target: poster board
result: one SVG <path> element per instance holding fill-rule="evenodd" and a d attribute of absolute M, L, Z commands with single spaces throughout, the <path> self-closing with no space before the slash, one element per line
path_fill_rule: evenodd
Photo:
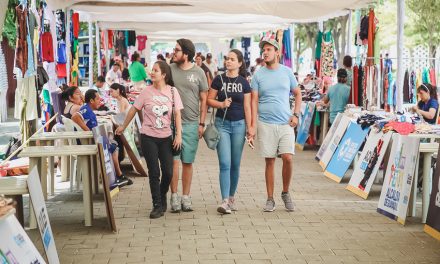
<path fill-rule="evenodd" d="M 430 235 L 440 241 L 440 155 L 437 156 L 436 168 L 433 177 L 432 184 L 432 188 L 426 223 L 424 227 L 424 231 Z"/>
<path fill-rule="evenodd" d="M 104 125 L 100 124 L 92 129 L 94 137 L 96 144 L 102 144 L 103 148 L 105 165 L 105 170 L 101 171 L 104 172 L 107 176 L 107 178 L 109 183 L 110 189 L 113 189 L 117 187 L 115 170 L 112 157 L 109 148 L 110 145 L 109 140 L 107 136 L 106 130 Z"/>
<path fill-rule="evenodd" d="M 53 234 L 50 223 L 44 198 L 40 180 L 37 168 L 34 167 L 28 176 L 27 181 L 30 197 L 39 228 L 43 245 L 46 253 L 47 259 L 50 264 L 60 264 L 59 260 Z"/>
<path fill-rule="evenodd" d="M 135 171 L 145 177 L 148 177 L 146 170 L 147 166 L 144 159 L 142 159 L 139 153 L 135 142 L 134 135 L 133 127 L 134 125 L 132 121 L 131 123 L 124 131 L 124 133 L 119 136 L 129 157 Z M 122 125 L 125 120 L 126 114 L 124 113 L 120 113 L 113 116 L 113 120 L 114 124 L 118 127 L 118 126 Z"/>
<path fill-rule="evenodd" d="M 394 133 L 392 137 L 392 146 L 388 164 L 377 209 L 378 212 L 402 224 L 405 224 L 410 197 L 411 189 L 414 179 L 415 168 L 417 163 L 419 144 L 419 139 Z"/>
<path fill-rule="evenodd" d="M 297 137 L 296 142 L 296 146 L 299 150 L 303 150 L 304 148 L 305 143 L 309 135 L 310 126 L 312 122 L 313 118 L 313 115 L 315 111 L 315 103 L 313 102 L 308 102 L 306 105 L 305 111 L 303 115 L 302 116 L 300 125 L 298 129 Z"/>
<path fill-rule="evenodd" d="M 319 162 L 319 163 L 323 170 L 325 170 L 341 140 L 344 135 L 347 128 L 351 121 L 351 120 L 348 116 L 344 115 L 343 115 L 339 124 L 339 125 L 336 130 L 330 141 L 328 146 L 324 152 L 323 151 L 322 157 Z"/>
<path fill-rule="evenodd" d="M 15 216 L 14 213 L 15 210 L 13 210 L 5 216 L 0 217 L 0 232 L 1 236 L 0 243 L 0 263 L 24 263 L 47 264 L 43 258 L 36 248 L 23 228 Z"/>
<path fill-rule="evenodd" d="M 379 132 L 373 129 L 369 134 L 366 143 L 360 156 L 359 161 L 355 167 L 349 183 L 346 189 L 363 198 L 367 199 L 376 176 L 377 176 L 378 171 L 384 157 L 393 133 L 391 131 L 385 134 L 381 131 Z"/>
<path fill-rule="evenodd" d="M 343 115 L 342 113 L 338 113 L 334 121 L 322 143 L 319 149 L 315 158 L 318 162 L 321 159 L 324 153 L 328 147 L 330 143 L 333 136 L 338 128 L 338 127 Z"/>
<path fill-rule="evenodd" d="M 325 170 L 324 174 L 329 178 L 339 183 L 341 181 L 353 160 L 356 156 L 363 142 L 369 131 L 369 128 L 364 129 L 358 124 L 354 122 L 350 122 L 350 123 L 333 156 Z"/>
<path fill-rule="evenodd" d="M 110 191 L 110 187 L 108 179 L 108 176 L 107 176 L 103 173 L 102 172 L 106 171 L 106 166 L 105 155 L 102 143 L 98 143 L 98 152 L 99 162 L 98 166 L 99 166 L 101 172 L 100 174 L 102 178 L 103 187 L 104 191 L 104 197 L 106 208 L 107 218 L 108 218 L 111 229 L 113 232 L 117 232 L 117 229 L 114 216 L 112 204 L 112 196 L 113 196 Z M 112 192 L 115 190 L 119 190 L 118 186 L 117 188 L 114 188 Z"/>

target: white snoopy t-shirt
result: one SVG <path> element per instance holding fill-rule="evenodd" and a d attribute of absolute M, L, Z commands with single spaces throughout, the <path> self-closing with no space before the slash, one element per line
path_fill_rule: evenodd
<path fill-rule="evenodd" d="M 133 105 L 138 110 L 143 110 L 143 122 L 140 131 L 141 133 L 152 137 L 161 138 L 165 138 L 171 136 L 172 132 L 171 127 L 172 99 L 172 88 L 174 92 L 174 97 L 175 111 L 179 111 L 184 108 L 181 99 L 177 89 L 168 85 L 162 92 L 151 85 L 145 88 L 136 99 Z"/>

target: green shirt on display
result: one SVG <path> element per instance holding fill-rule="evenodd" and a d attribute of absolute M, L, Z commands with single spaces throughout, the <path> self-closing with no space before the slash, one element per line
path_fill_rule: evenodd
<path fill-rule="evenodd" d="M 182 121 L 187 122 L 194 122 L 199 120 L 199 116 L 200 112 L 199 107 L 200 96 L 200 92 L 207 92 L 209 87 L 208 86 L 206 75 L 202 69 L 194 64 L 192 68 L 185 70 L 180 69 L 177 64 L 174 63 L 170 65 L 172 73 L 174 84 L 179 93 L 184 107 L 182 111 Z"/>
<path fill-rule="evenodd" d="M 144 66 L 138 61 L 136 61 L 132 63 L 129 68 L 129 73 L 131 81 L 136 82 L 138 82 L 147 79 L 147 75 Z"/>

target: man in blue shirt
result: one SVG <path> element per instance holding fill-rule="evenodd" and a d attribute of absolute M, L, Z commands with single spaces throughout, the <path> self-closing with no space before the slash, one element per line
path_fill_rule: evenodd
<path fill-rule="evenodd" d="M 330 87 L 328 92 L 326 96 L 325 96 L 323 100 L 324 104 L 330 103 L 330 124 L 332 124 L 338 113 L 343 113 L 348 102 L 349 97 L 350 93 L 350 87 L 346 84 L 348 75 L 346 69 L 340 68 L 337 73 L 338 83 Z"/>
<path fill-rule="evenodd" d="M 85 104 L 81 107 L 79 111 L 72 116 L 72 120 L 85 131 L 90 131 L 98 125 L 96 115 L 93 111 L 98 109 L 101 104 L 100 97 L 98 91 L 93 89 L 89 89 L 85 94 Z M 112 157 L 115 169 L 116 175 L 116 183 L 120 187 L 127 185 L 131 185 L 133 182 L 122 173 L 118 159 L 118 146 L 116 142 L 110 144 L 109 149 L 110 153 L 112 153 Z"/>
<path fill-rule="evenodd" d="M 287 210 L 294 211 L 294 205 L 289 193 L 289 187 L 292 176 L 293 162 L 293 157 L 295 145 L 295 134 L 294 129 L 297 125 L 302 101 L 300 89 L 297 88 L 297 81 L 291 69 L 279 63 L 280 53 L 279 43 L 272 37 L 261 40 L 260 47 L 263 52 L 263 58 L 266 65 L 256 72 L 253 77 L 251 85 L 252 91 L 251 95 L 252 99 L 252 123 L 251 128 L 248 132 L 248 136 L 253 140 L 255 133 L 255 127 L 258 126 L 258 133 L 261 155 L 265 158 L 266 166 L 265 172 L 267 192 L 267 201 L 263 211 L 270 212 L 275 211 L 275 203 L 273 198 L 274 186 L 274 175 L 275 157 L 281 156 L 283 163 L 282 175 L 283 179 L 283 190 L 281 196 Z M 289 99 L 290 92 L 292 92 L 295 98 L 295 108 L 293 112 L 290 108 Z M 257 110 L 258 112 L 258 122 L 257 119 Z"/>

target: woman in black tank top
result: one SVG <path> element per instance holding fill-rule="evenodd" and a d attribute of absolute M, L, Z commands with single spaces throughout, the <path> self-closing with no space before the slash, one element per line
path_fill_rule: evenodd
<path fill-rule="evenodd" d="M 62 99 L 66 101 L 67 101 L 66 107 L 64 108 L 63 115 L 68 118 L 70 119 L 74 113 L 78 112 L 81 107 L 83 103 L 83 98 L 80 89 L 77 87 L 73 86 L 65 89 L 62 93 Z"/>

